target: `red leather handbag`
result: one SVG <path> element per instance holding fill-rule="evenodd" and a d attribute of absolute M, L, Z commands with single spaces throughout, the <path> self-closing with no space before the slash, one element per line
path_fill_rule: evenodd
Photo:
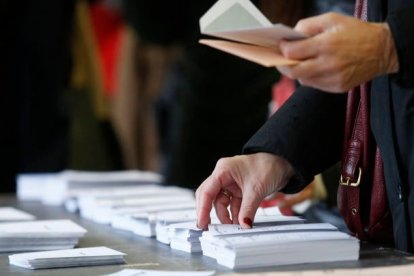
<path fill-rule="evenodd" d="M 389 210 L 383 170 L 383 165 L 379 150 L 376 144 L 370 128 L 370 89 L 369 84 L 364 84 L 348 93 L 347 112 L 345 131 L 345 144 L 343 156 L 340 183 L 338 191 L 338 206 L 343 217 L 350 231 L 361 240 L 366 240 L 380 243 L 393 244 L 393 235 L 391 215 Z"/>

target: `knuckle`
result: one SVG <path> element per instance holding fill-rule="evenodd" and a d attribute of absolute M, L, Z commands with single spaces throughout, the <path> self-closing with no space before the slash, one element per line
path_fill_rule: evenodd
<path fill-rule="evenodd" d="M 299 83 L 303 86 L 311 86 L 311 83 L 309 79 L 299 79 Z"/>
<path fill-rule="evenodd" d="M 295 28 L 299 30 L 302 30 L 306 25 L 306 19 L 302 19 L 298 21 Z"/>
<path fill-rule="evenodd" d="M 228 167 L 229 159 L 230 158 L 221 158 L 217 161 L 215 169 L 216 170 L 220 171 L 226 169 Z"/>
<path fill-rule="evenodd" d="M 333 21 L 336 20 L 337 16 L 338 15 L 334 12 L 328 12 L 326 15 L 328 19 Z"/>
<path fill-rule="evenodd" d="M 261 198 L 265 196 L 265 190 L 267 190 L 263 187 L 265 187 L 265 183 L 259 180 L 256 182 L 260 184 L 257 184 L 252 186 L 252 191 L 255 197 L 257 198 Z"/>

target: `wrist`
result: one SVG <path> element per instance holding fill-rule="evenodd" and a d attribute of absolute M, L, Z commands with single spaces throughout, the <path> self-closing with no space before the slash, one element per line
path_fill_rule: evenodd
<path fill-rule="evenodd" d="M 285 187 L 289 182 L 291 178 L 295 176 L 295 171 L 289 161 L 288 161 L 284 158 L 280 156 L 274 155 L 274 162 L 277 168 L 277 169 L 274 170 L 278 172 L 277 183 L 278 181 L 278 191 L 279 191 Z"/>
<path fill-rule="evenodd" d="M 381 42 L 380 46 L 382 50 L 384 65 L 383 69 L 384 67 L 383 73 L 387 74 L 391 74 L 396 73 L 399 71 L 399 64 L 397 52 L 393 37 L 390 29 L 388 23 L 380 23 L 379 26 L 382 30 L 381 31 Z"/>

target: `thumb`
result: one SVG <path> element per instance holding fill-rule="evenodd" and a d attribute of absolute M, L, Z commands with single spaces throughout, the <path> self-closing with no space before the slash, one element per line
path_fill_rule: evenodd
<path fill-rule="evenodd" d="M 240 208 L 239 216 L 238 217 L 240 225 L 244 228 L 252 228 L 253 223 L 255 215 L 256 212 L 263 198 L 261 197 L 256 193 L 252 190 L 243 193 L 243 196 Z"/>
<path fill-rule="evenodd" d="M 317 16 L 306 18 L 299 21 L 294 28 L 295 30 L 304 34 L 308 36 L 314 36 L 323 32 L 328 28 L 329 28 L 332 23 L 334 20 L 335 15 L 331 13 L 327 13 L 329 14 L 324 14 Z"/>

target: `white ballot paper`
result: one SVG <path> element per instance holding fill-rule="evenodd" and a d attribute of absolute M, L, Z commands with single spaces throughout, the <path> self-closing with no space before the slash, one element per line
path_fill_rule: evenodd
<path fill-rule="evenodd" d="M 283 232 L 306 231 L 318 230 L 331 231 L 337 231 L 337 228 L 331 224 L 327 223 L 311 223 L 307 224 L 295 224 L 283 225 L 261 226 L 259 225 L 249 229 L 243 229 L 240 225 L 232 224 L 210 224 L 208 227 L 208 232 L 204 233 L 212 236 L 239 235 L 243 235 L 256 233 L 277 232 Z"/>
<path fill-rule="evenodd" d="M 159 276 L 210 276 L 215 274 L 215 271 L 171 271 L 149 270 L 127 269 L 125 269 L 116 273 L 110 274 L 105 275 L 108 276 Z"/>
<path fill-rule="evenodd" d="M 26 253 L 10 255 L 9 260 L 10 264 L 13 265 L 29 269 L 57 268 L 62 267 L 92 266 L 99 265 L 106 265 L 121 264 L 125 263 L 124 256 L 127 254 L 105 247 L 92 247 L 90 248 L 83 248 L 64 250 L 46 251 L 42 252 Z"/>
<path fill-rule="evenodd" d="M 195 220 L 193 221 L 171 224 L 167 227 L 169 228 L 169 233 L 170 245 L 172 249 L 174 249 L 190 253 L 194 253 L 201 252 L 201 247 L 200 243 L 199 238 L 202 235 L 203 229 L 199 229 Z"/>
<path fill-rule="evenodd" d="M 287 59 L 280 54 L 278 43 L 283 39 L 288 40 L 304 39 L 304 35 L 282 24 L 273 25 L 249 0 L 218 0 L 200 19 L 200 33 L 232 41 L 204 39 L 200 40 L 200 43 L 260 64 L 268 67 L 282 65 L 291 65 L 299 62 Z"/>
<path fill-rule="evenodd" d="M 35 218 L 35 216 L 25 212 L 12 207 L 0 207 L 0 222 L 20 221 L 34 220 Z"/>
<path fill-rule="evenodd" d="M 238 235 L 228 235 L 218 236 L 213 239 L 201 240 L 209 245 L 207 248 L 203 246 L 203 253 L 216 258 L 218 264 L 234 269 L 306 263 L 341 261 L 357 260 L 359 255 L 359 241 L 342 232 L 329 230 L 309 229 L 282 232 L 278 231 L 262 233 L 257 233 Z"/>
<path fill-rule="evenodd" d="M 43 250 L 52 250 L 73 248 L 78 242 L 80 238 L 84 236 L 87 231 L 83 228 L 70 220 L 45 220 L 43 221 L 37 221 L 5 223 L 0 223 L 0 252 L 32 251 Z"/>

